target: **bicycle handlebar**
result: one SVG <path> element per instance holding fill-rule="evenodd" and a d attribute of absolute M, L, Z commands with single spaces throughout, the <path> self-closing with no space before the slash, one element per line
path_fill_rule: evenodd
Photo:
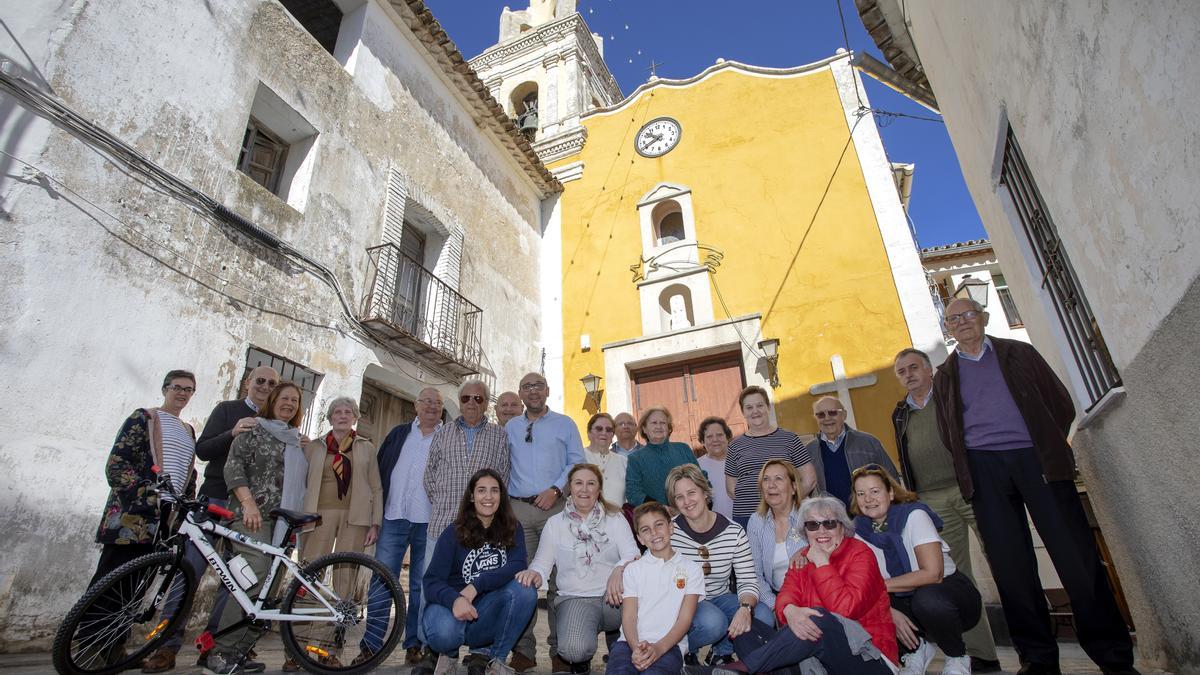
<path fill-rule="evenodd" d="M 177 503 L 187 510 L 193 512 L 206 511 L 210 514 L 224 520 L 231 520 L 236 516 L 233 511 L 217 505 L 193 499 L 185 499 L 176 491 L 169 475 L 163 471 L 158 465 L 152 465 L 151 470 L 158 478 L 157 482 L 151 481 L 145 481 L 154 486 L 156 490 L 164 491 L 171 495 Z"/>

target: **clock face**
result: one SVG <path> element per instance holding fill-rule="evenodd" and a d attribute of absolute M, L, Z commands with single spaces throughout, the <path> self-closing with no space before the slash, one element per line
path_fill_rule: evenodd
<path fill-rule="evenodd" d="M 678 144 L 681 134 L 681 125 L 675 120 L 668 117 L 660 117 L 645 124 L 639 131 L 635 139 L 635 148 L 639 154 L 645 157 L 659 157 L 670 151 Z"/>

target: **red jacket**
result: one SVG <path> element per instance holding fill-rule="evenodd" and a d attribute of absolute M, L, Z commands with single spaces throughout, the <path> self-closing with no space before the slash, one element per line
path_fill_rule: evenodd
<path fill-rule="evenodd" d="M 870 635 L 875 646 L 894 663 L 899 663 L 895 628 L 891 615 L 890 599 L 874 554 L 866 544 L 847 536 L 830 557 L 830 564 L 819 567 L 810 563 L 799 569 L 789 569 L 775 603 L 775 611 L 780 625 L 786 625 L 784 610 L 789 605 L 814 608 L 819 607 L 859 622 Z M 807 546 L 802 552 L 807 554 Z"/>

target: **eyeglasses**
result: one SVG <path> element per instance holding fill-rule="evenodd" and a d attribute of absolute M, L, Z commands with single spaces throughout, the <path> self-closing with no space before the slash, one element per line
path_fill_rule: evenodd
<path fill-rule="evenodd" d="M 596 433 L 614 433 L 614 427 L 593 426 L 592 431 Z"/>
<path fill-rule="evenodd" d="M 538 391 L 546 388 L 547 386 L 545 382 L 531 382 L 522 384 L 519 387 L 521 391 Z"/>
<path fill-rule="evenodd" d="M 840 524 L 838 520 L 831 519 L 816 521 L 804 521 L 804 527 L 807 532 L 815 532 L 822 528 L 829 531 L 832 531 L 838 528 Z"/>
<path fill-rule="evenodd" d="M 163 388 L 167 390 L 175 392 L 180 392 L 188 394 L 192 394 L 196 391 L 194 387 L 188 387 L 172 384 Z"/>
<path fill-rule="evenodd" d="M 813 414 L 819 419 L 824 419 L 828 417 L 832 418 L 837 416 L 845 410 L 843 409 L 836 409 L 838 410 L 826 411 L 817 411 Z"/>
<path fill-rule="evenodd" d="M 706 546 L 701 546 L 696 550 L 700 556 L 704 561 L 702 566 L 704 575 L 708 575 L 711 574 L 711 565 L 709 561 L 710 553 Z"/>
<path fill-rule="evenodd" d="M 421 398 L 423 399 L 418 399 L 417 403 L 427 406 L 442 406 L 442 401 L 438 399 L 426 398 Z"/>
<path fill-rule="evenodd" d="M 964 312 L 946 316 L 944 320 L 946 325 L 956 325 L 964 321 L 972 320 L 979 316 L 982 312 L 975 310 L 969 310 Z"/>
<path fill-rule="evenodd" d="M 252 381 L 259 386 L 268 385 L 272 387 L 276 386 L 278 384 L 277 380 L 270 379 L 263 377 L 257 377 Z"/>
<path fill-rule="evenodd" d="M 473 400 L 476 404 L 483 404 L 486 400 L 484 396 L 480 395 L 460 395 L 460 403 L 465 404 Z"/>
<path fill-rule="evenodd" d="M 532 421 L 528 423 L 526 431 L 525 440 L 526 443 L 533 443 L 533 426 L 534 422 Z"/>
<path fill-rule="evenodd" d="M 858 467 L 851 472 L 851 477 L 853 478 L 866 473 L 871 472 L 886 471 L 880 464 L 872 463 Z"/>

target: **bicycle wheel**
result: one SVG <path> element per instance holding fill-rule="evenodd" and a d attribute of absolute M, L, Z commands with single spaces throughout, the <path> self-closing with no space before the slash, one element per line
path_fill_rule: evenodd
<path fill-rule="evenodd" d="M 340 552 L 323 556 L 302 569 L 300 574 L 309 582 L 307 587 L 298 578 L 292 581 L 282 600 L 281 612 L 285 614 L 307 614 L 314 618 L 310 621 L 280 620 L 281 638 L 289 655 L 306 670 L 317 674 L 365 673 L 381 665 L 396 647 L 404 629 L 406 614 L 403 592 L 391 572 L 373 557 L 360 553 Z M 373 655 L 361 663 L 350 665 L 362 646 L 372 644 Z M 341 621 L 319 620 L 333 618 L 330 606 L 343 614 Z"/>
<path fill-rule="evenodd" d="M 176 558 L 175 551 L 159 551 L 135 559 L 122 565 L 89 588 L 69 612 L 56 633 L 52 648 L 53 667 L 62 675 L 105 675 L 119 672 L 140 664 L 145 657 L 169 638 L 181 622 L 187 619 L 196 585 L 193 571 Z M 174 616 L 164 617 L 173 584 L 183 594 Z"/>

